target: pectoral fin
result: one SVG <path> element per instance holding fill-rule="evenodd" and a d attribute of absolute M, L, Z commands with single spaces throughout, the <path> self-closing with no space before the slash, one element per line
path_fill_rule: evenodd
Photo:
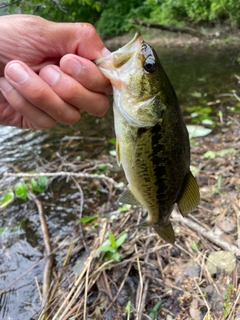
<path fill-rule="evenodd" d="M 197 183 L 194 177 L 190 171 L 189 172 L 184 182 L 183 188 L 180 199 L 177 201 L 178 207 L 180 211 L 183 216 L 187 214 L 195 208 L 199 203 L 200 199 L 199 188 Z"/>
<path fill-rule="evenodd" d="M 137 199 L 136 199 L 129 186 L 128 185 L 121 195 L 118 200 L 119 203 L 128 204 L 132 205 L 137 206 L 141 205 Z"/>
<path fill-rule="evenodd" d="M 118 140 L 116 140 L 116 157 L 118 165 L 120 166 L 121 162 L 120 153 L 120 146 Z"/>
<path fill-rule="evenodd" d="M 172 224 L 170 223 L 166 225 L 154 225 L 154 228 L 158 235 L 164 240 L 169 243 L 173 244 L 175 241 L 175 235 L 172 226 Z"/>

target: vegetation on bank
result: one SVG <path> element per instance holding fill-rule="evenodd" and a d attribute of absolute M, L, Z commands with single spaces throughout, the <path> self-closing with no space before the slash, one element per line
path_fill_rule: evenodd
<path fill-rule="evenodd" d="M 235 0 L 134 0 L 123 0 L 119 1 L 111 0 L 102 0 L 98 1 L 94 0 L 32 0 L 28 1 L 20 0 L 5 0 L 0 5 L 0 14 L 15 13 L 23 13 L 39 15 L 47 19 L 55 21 L 86 21 L 95 25 L 101 35 L 118 35 L 123 32 L 128 31 L 135 26 L 128 21 L 131 19 L 138 19 L 149 22 L 153 22 L 161 24 L 181 26 L 193 26 L 199 24 L 207 24 L 212 26 L 216 26 L 225 24 L 237 28 L 240 26 L 240 2 Z"/>

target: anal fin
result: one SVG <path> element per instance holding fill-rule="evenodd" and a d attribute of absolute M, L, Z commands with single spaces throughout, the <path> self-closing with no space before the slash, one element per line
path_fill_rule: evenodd
<path fill-rule="evenodd" d="M 174 231 L 172 227 L 172 225 L 169 221 L 169 224 L 165 225 L 155 225 L 153 226 L 158 235 L 164 240 L 169 243 L 174 244 L 175 240 L 175 235 Z"/>
<path fill-rule="evenodd" d="M 151 227 L 152 225 L 158 235 L 165 241 L 169 243 L 174 244 L 175 240 L 175 235 L 171 222 L 168 222 L 170 223 L 164 225 L 156 224 L 153 225 L 149 224 L 147 220 L 143 221 L 143 222 L 136 226 L 136 228 Z"/>
<path fill-rule="evenodd" d="M 118 200 L 119 203 L 127 204 L 135 206 L 138 206 L 142 204 L 136 199 L 136 198 L 133 193 L 130 189 L 129 185 L 128 185 L 121 195 Z"/>
<path fill-rule="evenodd" d="M 200 198 L 199 188 L 195 178 L 194 177 L 191 172 L 190 170 L 189 172 L 185 179 L 183 186 L 183 188 L 180 199 L 177 201 L 178 207 L 180 211 L 183 216 L 187 214 L 194 209 L 195 209 L 198 204 L 199 204 Z"/>

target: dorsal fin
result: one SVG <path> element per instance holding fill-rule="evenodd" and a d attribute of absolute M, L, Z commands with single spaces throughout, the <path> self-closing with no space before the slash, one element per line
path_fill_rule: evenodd
<path fill-rule="evenodd" d="M 197 183 L 194 177 L 191 172 L 190 170 L 186 177 L 184 182 L 183 189 L 180 199 L 177 201 L 178 207 L 180 211 L 183 216 L 187 214 L 195 208 L 199 203 L 200 199 L 199 188 Z"/>
<path fill-rule="evenodd" d="M 129 185 L 128 185 L 121 195 L 118 200 L 119 203 L 127 204 L 137 206 L 141 205 L 139 201 L 136 199 L 134 195 L 130 189 Z"/>

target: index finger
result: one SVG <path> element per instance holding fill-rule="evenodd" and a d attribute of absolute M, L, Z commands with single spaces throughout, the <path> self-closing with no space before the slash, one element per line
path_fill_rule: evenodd
<path fill-rule="evenodd" d="M 63 57 L 60 61 L 60 68 L 67 74 L 71 76 L 87 89 L 95 92 L 104 93 L 108 95 L 112 93 L 112 88 L 110 82 L 102 73 L 97 67 L 94 63 L 89 60 L 76 55 L 68 54 Z"/>

